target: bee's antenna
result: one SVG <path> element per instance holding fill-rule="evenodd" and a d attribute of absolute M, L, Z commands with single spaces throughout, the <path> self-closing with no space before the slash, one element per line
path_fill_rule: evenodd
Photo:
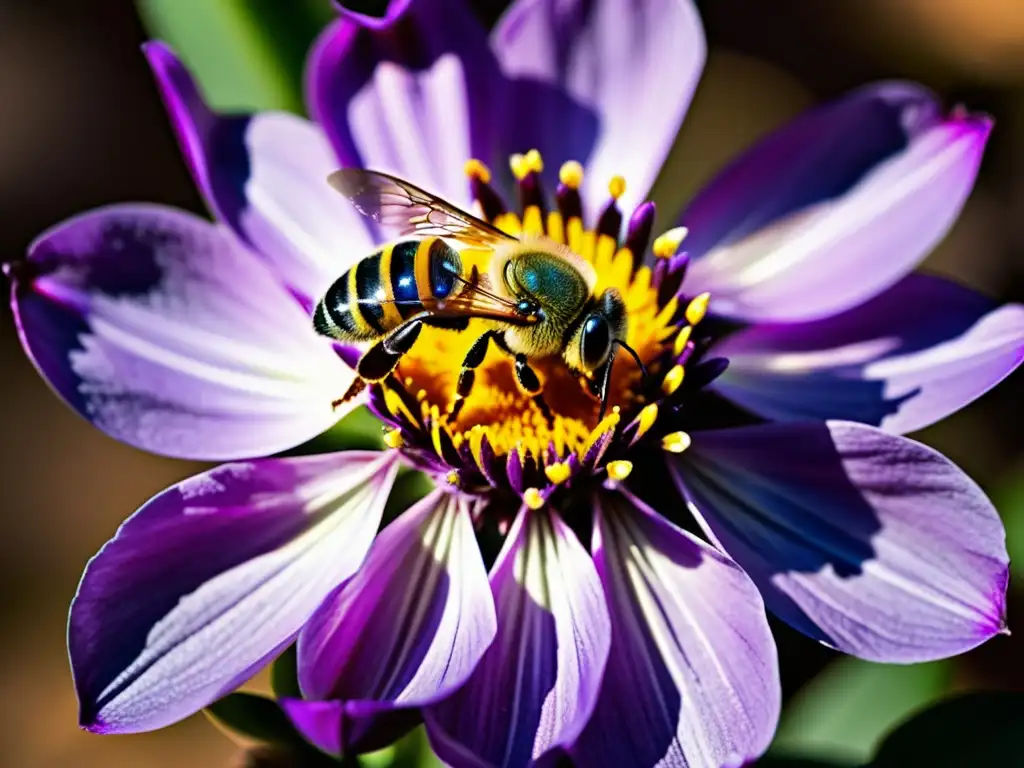
<path fill-rule="evenodd" d="M 641 371 L 644 379 L 646 380 L 649 376 L 647 369 L 636 351 L 625 342 L 616 338 L 613 343 L 626 350 L 632 357 L 637 364 Z"/>

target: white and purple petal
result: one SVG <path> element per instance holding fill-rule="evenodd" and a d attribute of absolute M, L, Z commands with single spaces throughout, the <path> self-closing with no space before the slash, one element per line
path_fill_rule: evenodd
<path fill-rule="evenodd" d="M 758 756 L 769 746 L 782 705 L 777 656 L 760 595 L 752 581 L 730 558 L 673 525 L 633 497 L 601 495 L 596 519 L 594 556 L 611 614 L 612 646 L 595 713 L 571 752 L 578 765 L 640 766 L 706 766 L 740 765 Z"/>
<path fill-rule="evenodd" d="M 675 139 L 697 84 L 705 61 L 706 46 L 700 18 L 691 0 L 519 0 L 504 14 L 493 34 L 491 43 L 505 75 L 515 81 L 516 120 L 509 122 L 506 141 L 511 151 L 524 152 L 536 146 L 545 158 L 546 172 L 554 182 L 561 162 L 577 159 L 587 165 L 583 196 L 595 207 L 607 197 L 607 186 L 612 176 L 623 175 L 629 183 L 621 202 L 627 212 L 644 199 Z"/>
<path fill-rule="evenodd" d="M 251 115 L 220 115 L 208 107 L 190 73 L 165 44 L 154 42 L 143 47 L 159 86 L 187 162 L 197 184 L 215 215 L 269 262 L 307 308 L 320 297 L 332 281 L 373 248 L 369 222 L 327 183 L 327 177 L 340 165 L 323 131 L 316 124 L 285 112 L 268 112 Z"/>
<path fill-rule="evenodd" d="M 695 516 L 712 539 L 747 571 L 761 590 L 767 607 L 799 630 L 845 652 L 870 660 L 907 663 L 946 657 L 969 650 L 1003 630 L 1008 568 L 1004 529 L 995 510 L 980 488 L 950 461 L 928 447 L 863 424 L 832 422 L 776 424 L 694 433 L 691 449 L 670 461 L 670 467 Z"/>
<path fill-rule="evenodd" d="M 88 564 L 71 609 L 68 642 L 83 728 L 102 733 L 131 733 L 161 728 L 192 714 L 238 686 L 290 642 L 324 598 L 359 567 L 372 542 L 398 467 L 393 453 L 349 452 L 297 458 L 269 459 L 223 465 L 185 481 L 154 497 L 130 518 Z"/>
<path fill-rule="evenodd" d="M 300 731 L 321 749 L 334 755 L 382 746 L 381 730 L 389 735 L 409 722 L 408 711 L 443 699 L 465 682 L 494 638 L 496 623 L 493 600 L 466 501 L 438 490 L 423 499 L 380 533 L 358 573 L 330 596 L 308 622 L 298 639 L 298 675 L 305 700 L 286 700 L 282 705 Z"/>
<path fill-rule="evenodd" d="M 382 20 L 347 12 L 325 30 L 315 45 L 308 62 L 307 87 L 310 111 L 324 129 L 344 167 L 363 167 L 396 174 L 464 208 L 470 206 L 469 185 L 462 169 L 471 156 L 492 164 L 497 158 L 497 137 L 505 104 L 501 79 L 483 28 L 461 0 L 395 0 Z"/>
<path fill-rule="evenodd" d="M 778 421 L 792 421 L 835 418 L 872 424 L 891 432 L 904 433 L 923 428 L 955 412 L 988 391 L 1019 366 L 1024 358 L 1024 307 L 1016 305 L 997 306 L 982 295 L 937 277 L 913 274 L 874 299 L 837 316 L 807 323 L 754 325 L 731 336 L 713 347 L 712 354 L 730 359 L 728 369 L 712 386 L 723 395 L 762 417 Z"/>
<path fill-rule="evenodd" d="M 287 449 L 318 435 L 341 417 L 331 406 L 351 382 L 354 375 L 313 331 L 310 319 L 260 259 L 222 229 L 191 214 L 155 205 L 131 204 L 98 209 L 75 217 L 42 234 L 30 247 L 27 260 L 13 267 L 12 304 L 24 347 L 48 382 L 74 409 L 110 435 L 139 448 L 174 457 L 217 460 L 263 455 Z"/>
<path fill-rule="evenodd" d="M 943 117 L 931 92 L 903 82 L 869 86 L 806 114 L 755 145 L 711 181 L 682 213 L 681 222 L 691 230 L 686 245 L 692 259 L 686 285 L 695 292 L 711 291 L 713 312 L 732 318 L 750 321 L 804 321 L 835 314 L 870 299 L 910 272 L 948 232 L 972 189 L 992 121 L 959 113 Z"/>
<path fill-rule="evenodd" d="M 608 611 L 593 562 L 570 528 L 552 511 L 536 512 L 522 509 L 492 570 L 490 580 L 497 613 L 497 635 L 467 683 L 449 698 L 423 711 L 432 745 L 441 759 L 455 768 L 490 766 L 497 768 L 512 768 L 550 759 L 576 740 L 593 711 L 609 649 Z"/>

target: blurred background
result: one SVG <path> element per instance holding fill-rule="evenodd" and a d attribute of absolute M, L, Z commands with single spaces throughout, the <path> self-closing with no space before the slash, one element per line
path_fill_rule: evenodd
<path fill-rule="evenodd" d="M 169 39 L 203 78 L 211 99 L 220 107 L 274 106 L 301 111 L 298 79 L 307 44 L 331 13 L 324 0 L 95 0 L 0 0 L 0 261 L 16 257 L 41 230 L 83 209 L 119 201 L 150 200 L 202 212 L 138 45 L 152 35 Z M 912 78 L 930 85 L 948 101 L 995 116 L 996 125 L 977 186 L 957 226 L 925 266 L 1004 301 L 1024 301 L 1024 4 L 1019 0 L 788 0 L 709 0 L 700 3 L 710 49 L 706 72 L 671 160 L 655 189 L 662 210 L 675 208 L 735 152 L 806 107 L 877 78 Z M 101 435 L 57 401 L 31 367 L 18 344 L 7 305 L 0 312 L 1 423 L 0 484 L 5 498 L 0 523 L 0 575 L 5 583 L 0 614 L 0 765 L 24 768 L 67 766 L 224 766 L 237 759 L 237 748 L 202 716 L 157 734 L 105 739 L 80 732 L 64 647 L 66 611 L 84 564 L 130 512 L 153 493 L 195 471 L 198 466 L 145 455 Z M 914 667 L 887 667 L 843 659 L 781 626 L 777 628 L 787 706 L 775 749 L 855 761 L 868 757 L 876 740 L 907 714 L 952 691 L 994 688 L 1024 690 L 1024 587 L 1010 595 L 1010 626 L 1017 631 L 953 661 Z M 995 392 L 942 424 L 916 436 L 952 457 L 993 496 L 1008 526 L 1011 556 L 1024 568 L 1024 431 L 1020 411 L 1023 378 L 1020 372 Z M 504 3 L 476 0 L 481 17 L 493 23 Z"/>

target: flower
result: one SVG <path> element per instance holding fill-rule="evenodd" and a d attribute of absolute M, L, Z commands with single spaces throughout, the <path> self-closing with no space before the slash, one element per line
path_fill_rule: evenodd
<path fill-rule="evenodd" d="M 434 749 L 450 765 L 521 766 L 568 755 L 580 765 L 736 765 L 765 751 L 781 703 L 777 662 L 764 607 L 815 639 L 870 660 L 913 662 L 960 653 L 1003 631 L 1008 561 L 999 517 L 980 489 L 946 458 L 900 434 L 934 422 L 987 391 L 1019 364 L 1024 353 L 1024 308 L 1000 307 L 945 281 L 908 274 L 951 225 L 973 183 L 991 121 L 959 112 L 945 115 L 927 90 L 896 82 L 867 87 L 807 114 L 756 145 L 712 181 L 652 245 L 654 207 L 643 200 L 686 111 L 705 56 L 700 20 L 688 0 L 518 0 L 488 39 L 469 13 L 449 0 L 404 0 L 379 21 L 347 12 L 324 32 L 308 65 L 312 123 L 286 114 L 220 115 L 208 109 L 185 68 L 164 45 L 146 47 L 185 156 L 218 224 L 156 205 L 118 205 L 83 214 L 41 235 L 23 262 L 7 265 L 21 341 L 45 378 L 79 413 L 119 440 L 165 455 L 229 462 L 163 491 L 136 512 L 88 565 L 70 613 L 69 646 L 84 728 L 102 733 L 146 731 L 181 719 L 230 691 L 297 638 L 303 697 L 282 704 L 304 736 L 329 753 L 375 749 L 423 717 Z M 599 285 L 618 287 L 628 305 L 630 342 L 650 368 L 646 379 L 627 358 L 616 366 L 607 418 L 558 361 L 538 361 L 551 418 L 513 383 L 508 362 L 492 349 L 458 418 L 447 418 L 459 363 L 473 335 L 426 331 L 391 381 L 369 388 L 368 404 L 387 425 L 388 451 L 266 458 L 319 434 L 342 414 L 332 404 L 354 382 L 350 350 L 335 350 L 312 330 L 311 307 L 330 282 L 374 248 L 382 233 L 332 192 L 323 180 L 339 165 L 389 170 L 513 231 L 543 229 L 593 264 Z M 436 482 L 436 490 L 377 532 L 400 463 L 422 467 Z M 724 399 L 738 406 L 730 423 L 713 421 Z M 690 514 L 711 543 L 683 529 Z"/>

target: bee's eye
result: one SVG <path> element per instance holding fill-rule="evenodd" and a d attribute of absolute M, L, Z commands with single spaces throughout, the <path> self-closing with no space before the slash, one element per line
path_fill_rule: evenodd
<path fill-rule="evenodd" d="M 611 350 L 611 331 L 607 320 L 599 315 L 592 315 L 585 320 L 580 339 L 581 348 L 580 353 L 582 363 L 587 370 L 592 372 L 601 367 L 607 360 Z"/>

